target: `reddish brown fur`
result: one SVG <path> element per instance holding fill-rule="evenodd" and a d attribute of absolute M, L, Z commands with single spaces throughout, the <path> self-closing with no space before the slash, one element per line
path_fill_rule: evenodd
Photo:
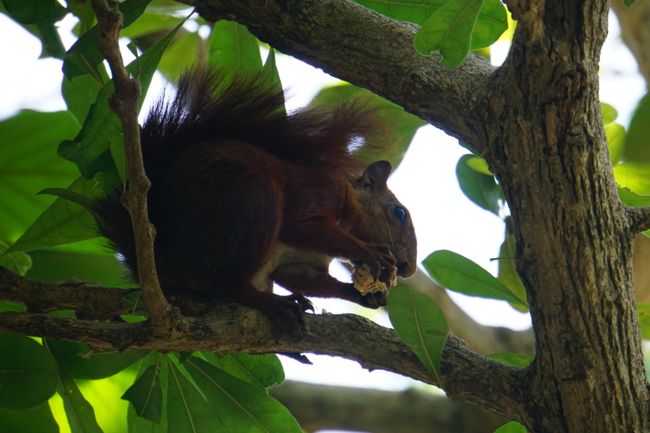
<path fill-rule="evenodd" d="M 387 162 L 372 164 L 365 172 L 348 147 L 353 136 L 367 136 L 376 123 L 371 113 L 346 104 L 328 113 L 312 110 L 300 110 L 287 116 L 282 110 L 284 95 L 274 91 L 259 77 L 238 80 L 226 87 L 214 73 L 198 70 L 181 78 L 175 99 L 170 104 L 162 101 L 153 109 L 142 130 L 142 145 L 146 170 L 153 183 L 149 198 L 150 218 L 157 230 L 155 249 L 159 275 L 164 291 L 204 293 L 208 298 L 231 299 L 263 310 L 275 317 L 286 318 L 296 326 L 301 326 L 302 311 L 310 305 L 302 295 L 339 297 L 372 307 L 385 304 L 384 295 L 360 295 L 350 284 L 337 281 L 328 274 L 327 267 L 332 256 L 367 263 L 378 277 L 385 279 L 388 269 L 396 265 L 400 274 L 408 276 L 414 272 L 416 241 L 410 217 L 400 222 L 393 214 L 396 207 L 403 209 L 384 183 L 391 169 Z M 135 268 L 133 241 L 125 213 L 114 198 L 98 204 L 101 230 L 125 256 L 128 267 Z M 273 280 L 295 293 L 290 297 L 281 297 L 271 292 Z"/>

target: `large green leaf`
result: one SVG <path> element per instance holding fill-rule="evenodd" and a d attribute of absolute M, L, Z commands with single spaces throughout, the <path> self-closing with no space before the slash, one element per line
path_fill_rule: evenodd
<path fill-rule="evenodd" d="M 169 31 L 184 21 L 184 19 L 167 13 L 156 13 L 147 8 L 147 10 L 129 26 L 121 31 L 120 36 L 132 39 L 154 33 L 165 31 Z"/>
<path fill-rule="evenodd" d="M 259 44 L 256 38 L 242 25 L 232 21 L 220 20 L 213 27 L 209 42 L 209 50 L 208 61 L 211 66 L 220 71 L 249 73 L 259 71 L 262 67 L 262 62 L 259 49 Z"/>
<path fill-rule="evenodd" d="M 650 340 L 650 304 L 637 303 L 637 313 L 638 313 L 640 329 L 642 337 L 646 340 Z"/>
<path fill-rule="evenodd" d="M 45 208 L 54 200 L 50 197 L 36 196 L 38 192 L 47 187 L 68 185 L 78 174 L 74 165 L 56 156 L 56 147 L 59 141 L 75 136 L 79 128 L 74 118 L 67 112 L 44 113 L 27 110 L 0 122 L 0 136 L 2 140 L 0 147 L 0 219 L 0 239 L 14 241 Z"/>
<path fill-rule="evenodd" d="M 502 194 L 499 186 L 496 182 L 493 175 L 487 175 L 482 172 L 470 167 L 469 163 L 479 159 L 476 156 L 467 154 L 461 157 L 458 162 L 456 168 L 456 175 L 461 190 L 466 196 L 469 199 L 478 206 L 493 213 L 498 216 L 500 208 L 500 202 L 502 199 Z M 474 162 L 475 166 L 478 163 Z"/>
<path fill-rule="evenodd" d="M 183 364 L 206 399 L 209 406 L 221 426 L 228 432 L 269 433 L 301 433 L 302 430 L 294 418 L 284 406 L 274 399 L 262 388 L 240 380 L 196 357 L 190 357 Z"/>
<path fill-rule="evenodd" d="M 54 418 L 48 402 L 44 402 L 26 409 L 14 410 L 0 408 L 0 432 L 14 433 L 59 433 L 59 427 Z"/>
<path fill-rule="evenodd" d="M 10 252 L 34 250 L 93 238 L 99 236 L 95 221 L 91 214 L 84 208 L 63 198 L 57 198 L 32 224 L 10 248 Z M 104 196 L 118 185 L 119 181 L 115 172 L 99 172 L 93 179 L 78 178 L 70 185 L 69 189 L 91 199 Z"/>
<path fill-rule="evenodd" d="M 144 372 L 123 395 L 122 398 L 131 402 L 138 416 L 159 424 L 162 416 L 163 400 L 162 389 L 160 383 L 160 365 L 157 363 L 148 367 Z"/>
<path fill-rule="evenodd" d="M 602 102 L 600 104 L 601 112 L 603 119 L 603 124 L 607 125 L 614 122 L 618 116 L 618 112 L 612 105 Z"/>
<path fill-rule="evenodd" d="M 267 388 L 282 383 L 285 377 L 282 365 L 278 358 L 275 354 L 254 355 L 243 353 L 232 352 L 224 353 L 208 353 L 206 352 L 199 355 L 213 365 L 223 370 L 233 376 L 246 382 Z"/>
<path fill-rule="evenodd" d="M 358 101 L 360 105 L 374 110 L 386 131 L 380 131 L 380 135 L 371 138 L 378 145 L 371 147 L 362 147 L 358 155 L 360 159 L 369 164 L 378 160 L 389 160 L 394 168 L 399 165 L 415 134 L 420 127 L 427 123 L 421 119 L 408 113 L 401 107 L 364 89 L 347 84 L 343 84 L 324 88 L 315 96 L 309 105 L 329 110 L 339 104 L 351 101 Z"/>
<path fill-rule="evenodd" d="M 206 398 L 192 382 L 188 380 L 174 363 L 168 362 L 168 381 L 167 420 L 169 431 L 176 433 L 224 433 L 242 431 L 237 429 L 227 430 L 220 422 L 219 417 L 215 414 Z M 235 413 L 230 415 L 232 419 L 236 417 Z"/>
<path fill-rule="evenodd" d="M 650 95 L 646 95 L 640 101 L 630 122 L 628 130 L 625 144 L 621 158 L 624 162 L 646 164 L 650 164 Z"/>
<path fill-rule="evenodd" d="M 488 272 L 472 261 L 456 253 L 445 250 L 438 250 L 429 255 L 422 263 L 427 271 L 439 284 L 448 289 L 472 296 L 502 300 L 527 308 L 527 300 L 512 291 Z"/>
<path fill-rule="evenodd" d="M 388 311 L 391 322 L 395 330 L 403 341 L 410 347 L 434 378 L 439 378 L 442 352 L 448 336 L 448 325 L 441 310 L 431 298 L 405 285 L 399 285 L 389 291 L 388 304 Z"/>
<path fill-rule="evenodd" d="M 76 379 L 99 379 L 111 376 L 121 371 L 148 354 L 147 350 L 130 349 L 121 352 L 116 350 L 111 350 L 99 352 L 92 351 L 86 344 L 78 342 L 53 340 L 49 339 L 47 341 L 49 350 L 60 365 L 65 365 L 66 370 Z"/>
<path fill-rule="evenodd" d="M 174 40 L 169 46 L 162 57 L 158 69 L 168 81 L 176 81 L 181 74 L 197 63 L 203 41 L 198 33 L 191 32 L 187 32 Z"/>
<path fill-rule="evenodd" d="M 54 394 L 57 386 L 57 364 L 45 348 L 32 339 L 21 335 L 9 333 L 0 333 L 0 385 L 0 407 L 10 409 L 24 409 L 46 401 Z"/>
<path fill-rule="evenodd" d="M 422 54 L 428 55 L 438 50 L 442 57 L 442 65 L 452 67 L 459 65 L 468 54 L 471 46 L 471 36 L 476 24 L 483 0 L 453 0 L 446 3 L 435 11 L 423 24 L 415 36 L 414 41 L 415 48 Z"/>
<path fill-rule="evenodd" d="M 90 109 L 97 99 L 98 94 L 102 87 L 101 83 L 93 77 L 89 75 L 77 76 L 71 79 L 63 78 L 62 89 L 62 94 L 69 110 L 76 118 L 80 124 L 84 124 Z"/>
<path fill-rule="evenodd" d="M 619 197 L 623 203 L 629 206 L 634 206 L 639 207 L 646 206 L 650 206 L 650 195 L 640 195 L 635 193 L 629 189 L 619 186 L 618 189 Z"/>

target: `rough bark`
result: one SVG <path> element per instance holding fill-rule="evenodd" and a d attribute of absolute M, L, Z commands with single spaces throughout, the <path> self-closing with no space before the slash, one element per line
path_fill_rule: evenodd
<path fill-rule="evenodd" d="M 278 387 L 271 389 L 271 394 L 285 405 L 298 420 L 302 428 L 309 432 L 328 430 L 368 431 L 374 433 L 423 433 L 435 431 L 437 433 L 491 433 L 507 421 L 475 406 L 451 401 L 445 397 L 412 389 L 399 392 L 336 386 L 311 384 L 287 381 Z"/>
<path fill-rule="evenodd" d="M 536 340 L 536 358 L 530 392 L 535 398 L 528 401 L 526 424 L 535 432 L 572 432 L 647 431 L 648 398 L 631 276 L 631 248 L 633 233 L 630 221 L 618 198 L 608 157 L 605 138 L 598 106 L 598 66 L 599 52 L 606 33 L 607 2 L 588 1 L 584 2 L 551 2 L 519 11 L 520 21 L 509 57 L 494 80 L 494 89 L 485 108 L 490 119 L 499 119 L 498 128 L 486 128 L 487 149 L 486 158 L 501 182 L 512 213 L 517 244 L 518 269 L 527 288 Z"/>

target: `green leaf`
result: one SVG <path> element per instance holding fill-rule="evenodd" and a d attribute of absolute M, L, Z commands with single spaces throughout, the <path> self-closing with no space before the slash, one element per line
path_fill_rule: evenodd
<path fill-rule="evenodd" d="M 2 140 L 0 147 L 0 218 L 0 238 L 9 241 L 15 240 L 30 224 L 54 200 L 50 197 L 35 195 L 44 188 L 67 185 L 79 174 L 74 165 L 56 156 L 56 146 L 61 140 L 74 136 L 79 128 L 74 118 L 67 112 L 44 113 L 27 110 L 0 122 L 0 136 Z"/>
<path fill-rule="evenodd" d="M 209 406 L 222 427 L 228 432 L 266 433 L 271 432 L 294 433 L 303 433 L 295 419 L 283 405 L 268 395 L 264 389 L 240 380 L 196 357 L 191 357 L 183 364 L 206 399 Z"/>
<path fill-rule="evenodd" d="M 0 408 L 0 432 L 15 433 L 59 433 L 59 427 L 53 416 L 52 412 L 48 403 L 44 402 L 26 409 L 14 410 Z"/>
<path fill-rule="evenodd" d="M 388 312 L 391 323 L 402 341 L 410 347 L 434 378 L 439 379 L 442 351 L 448 336 L 448 325 L 441 310 L 431 298 L 407 286 L 401 284 L 390 290 L 388 300 Z"/>
<path fill-rule="evenodd" d="M 168 428 L 170 432 L 179 433 L 225 433 L 230 432 L 221 425 L 219 417 L 214 413 L 209 403 L 204 396 L 198 389 L 195 384 L 189 381 L 173 362 L 168 362 L 168 383 L 167 418 Z M 246 431 L 236 428 L 229 431 Z M 229 414 L 234 420 L 237 414 Z"/>
<path fill-rule="evenodd" d="M 503 4 L 500 0 L 483 0 L 475 26 L 471 35 L 471 49 L 474 50 L 487 47 L 491 45 L 498 40 L 501 35 L 508 29 L 508 23 L 506 10 Z"/>
<path fill-rule="evenodd" d="M 10 245 L 0 239 L 0 266 L 4 267 L 22 276 L 26 274 L 32 266 L 32 261 L 30 255 L 22 252 L 8 254 L 4 254 Z"/>
<path fill-rule="evenodd" d="M 158 363 L 148 367 L 144 372 L 123 395 L 122 399 L 130 401 L 133 405 L 136 411 L 137 415 L 153 422 L 159 423 L 162 415 L 162 391 L 160 383 L 160 367 Z"/>
<path fill-rule="evenodd" d="M 22 24 L 34 24 L 44 22 L 53 22 L 59 20 L 65 13 L 65 9 L 55 0 L 2 0 L 8 15 L 13 19 Z"/>
<path fill-rule="evenodd" d="M 501 352 L 487 355 L 486 356 L 491 359 L 511 366 L 523 368 L 528 366 L 532 362 L 534 358 L 529 355 L 520 354 L 508 352 Z"/>
<path fill-rule="evenodd" d="M 62 93 L 68 109 L 76 118 L 81 125 L 83 125 L 91 107 L 96 102 L 99 92 L 102 87 L 101 83 L 93 77 L 89 75 L 83 75 L 69 79 L 64 76 L 62 84 Z"/>
<path fill-rule="evenodd" d="M 412 0 L 395 0 L 391 1 L 377 0 L 355 0 L 359 3 L 390 17 L 423 25 L 431 15 L 448 2 L 448 0 L 424 0 L 416 2 Z M 506 11 L 502 3 L 498 0 L 484 0 L 471 36 L 471 49 L 476 49 L 486 47 L 490 45 L 499 38 L 501 34 L 507 30 L 508 24 Z"/>
<path fill-rule="evenodd" d="M 63 198 L 59 198 L 43 212 L 11 247 L 9 252 L 27 251 L 90 239 L 100 235 L 93 217 L 86 209 Z M 91 199 L 105 196 L 119 184 L 119 180 L 115 171 L 109 172 L 100 172 L 93 179 L 78 178 L 70 185 L 69 189 Z"/>
<path fill-rule="evenodd" d="M 506 222 L 506 232 L 504 241 L 501 246 L 499 251 L 498 272 L 497 276 L 498 280 L 520 299 L 526 299 L 526 290 L 516 269 L 515 241 L 511 231 L 507 229 L 510 222 Z M 523 308 L 519 302 L 511 305 L 520 311 L 526 312 L 528 309 Z"/>
<path fill-rule="evenodd" d="M 484 158 L 475 155 L 471 155 L 470 157 L 466 159 L 466 163 L 469 167 L 478 172 L 487 176 L 493 177 L 494 175 L 490 170 L 488 165 Z"/>
<path fill-rule="evenodd" d="M 615 121 L 618 115 L 618 112 L 612 105 L 602 102 L 601 101 L 600 106 L 604 124 L 607 125 Z"/>
<path fill-rule="evenodd" d="M 172 431 L 167 429 L 168 377 L 168 366 L 167 357 L 157 352 L 151 352 L 147 357 L 143 358 L 138 375 L 140 377 L 152 366 L 157 365 L 160 370 L 158 376 L 161 394 L 161 417 L 158 423 L 152 421 L 138 415 L 133 405 L 129 405 L 127 414 L 128 428 L 128 433 L 167 433 Z"/>
<path fill-rule="evenodd" d="M 468 161 L 475 161 L 477 157 L 473 155 L 464 155 L 459 160 L 456 167 L 456 174 L 460 188 L 465 195 L 469 199 L 478 206 L 499 216 L 500 202 L 502 199 L 501 191 L 493 176 L 489 176 L 481 173 L 468 165 Z"/>
<path fill-rule="evenodd" d="M 199 355 L 208 362 L 240 380 L 266 388 L 282 383 L 285 377 L 282 365 L 278 358 L 275 354 L 255 355 L 234 352 L 222 353 L 210 353 L 204 352 Z"/>
<path fill-rule="evenodd" d="M 637 313 L 638 313 L 640 329 L 642 337 L 646 340 L 650 340 L 650 304 L 638 303 L 637 306 Z"/>
<path fill-rule="evenodd" d="M 197 63 L 199 52 L 201 48 L 202 40 L 198 33 L 186 33 L 173 41 L 163 55 L 158 68 L 165 78 L 170 81 L 176 81 L 181 74 Z"/>
<path fill-rule="evenodd" d="M 32 339 L 21 335 L 9 333 L 0 333 L 0 380 L 0 407 L 8 409 L 24 409 L 46 401 L 54 394 L 57 384 L 57 364 L 45 348 Z"/>
<path fill-rule="evenodd" d="M 111 350 L 100 352 L 94 352 L 84 343 L 48 339 L 47 343 L 51 353 L 60 365 L 65 365 L 67 372 L 73 377 L 77 379 L 89 379 L 93 380 L 100 379 L 114 375 L 128 367 L 149 353 L 147 350 L 130 349 L 121 352 L 116 350 Z"/>
<path fill-rule="evenodd" d="M 451 290 L 468 295 L 492 299 L 504 300 L 527 308 L 527 303 L 525 299 L 512 292 L 497 279 L 488 272 L 472 261 L 456 253 L 446 250 L 439 250 L 428 256 L 422 263 L 427 271 L 440 285 Z"/>
<path fill-rule="evenodd" d="M 650 163 L 650 95 L 646 95 L 641 100 L 638 105 L 632 118 L 628 129 L 626 141 L 621 159 L 627 163 L 642 163 L 646 164 Z"/>
<path fill-rule="evenodd" d="M 93 407 L 84 397 L 70 374 L 66 371 L 64 366 L 60 364 L 58 392 L 62 399 L 64 407 L 71 433 L 102 433 L 102 430 L 97 423 Z"/>
<path fill-rule="evenodd" d="M 636 1 L 637 0 L 624 0 L 624 3 L 626 7 L 629 7 L 633 5 Z"/>
<path fill-rule="evenodd" d="M 185 20 L 171 14 L 150 12 L 149 7 L 139 18 L 126 28 L 121 31 L 120 36 L 126 38 L 133 39 L 154 33 L 165 31 L 169 31 Z"/>
<path fill-rule="evenodd" d="M 618 189 L 619 197 L 623 203 L 629 206 L 643 207 L 644 206 L 650 206 L 650 195 L 639 195 L 627 188 L 621 187 L 619 185 Z"/>
<path fill-rule="evenodd" d="M 104 58 L 99 49 L 99 28 L 95 25 L 80 37 L 67 52 L 63 64 L 63 71 L 66 78 L 71 79 L 74 77 L 85 74 L 90 74 L 99 79 L 103 74 L 98 67 L 100 66 Z M 146 7 L 150 0 L 127 0 L 118 4 L 119 9 L 122 13 L 124 18 L 123 27 L 127 27 L 141 15 Z"/>
<path fill-rule="evenodd" d="M 380 160 L 388 160 L 395 170 L 398 167 L 415 134 L 420 127 L 427 123 L 423 120 L 406 112 L 403 108 L 364 89 L 346 84 L 323 88 L 310 103 L 310 106 L 321 108 L 325 110 L 331 110 L 336 106 L 349 101 L 358 101 L 359 105 L 374 110 L 381 123 L 383 128 L 377 136 L 369 137 L 371 141 L 376 142 L 376 146 L 361 148 L 358 153 L 358 158 L 368 164 Z"/>
<path fill-rule="evenodd" d="M 610 123 L 605 126 L 606 138 L 607 136 L 608 149 L 612 165 L 616 165 L 623 155 L 626 138 L 626 132 L 624 127 L 617 123 Z"/>
<path fill-rule="evenodd" d="M 513 421 L 512 421 L 503 425 L 497 429 L 494 433 L 527 433 L 526 427 L 517 422 Z"/>
<path fill-rule="evenodd" d="M 414 38 L 414 45 L 418 52 L 424 55 L 428 55 L 439 50 L 442 57 L 442 64 L 447 67 L 453 67 L 459 65 L 468 54 L 471 46 L 471 36 L 477 21 L 478 15 L 482 5 L 482 0 L 455 0 L 449 1 L 439 8 L 424 22 Z"/>
<path fill-rule="evenodd" d="M 283 91 L 283 86 L 281 80 L 277 67 L 276 62 L 275 52 L 273 48 L 270 48 L 268 53 L 267 58 L 262 69 L 262 77 L 269 82 L 272 83 L 272 87 L 279 92 Z"/>
<path fill-rule="evenodd" d="M 220 20 L 213 27 L 209 42 L 209 47 L 208 62 L 211 67 L 226 73 L 249 73 L 259 71 L 262 67 L 262 62 L 259 50 L 259 44 L 256 38 L 242 25 L 232 21 Z"/>
<path fill-rule="evenodd" d="M 650 195 L 650 162 L 620 162 L 614 166 L 614 173 L 617 184 L 621 187 L 626 188 L 640 195 Z"/>

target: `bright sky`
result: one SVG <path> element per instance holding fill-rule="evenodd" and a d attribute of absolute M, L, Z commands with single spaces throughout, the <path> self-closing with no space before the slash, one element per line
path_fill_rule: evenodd
<path fill-rule="evenodd" d="M 503 225 L 498 218 L 472 204 L 461 192 L 456 181 L 455 168 L 458 158 L 467 152 L 452 139 L 433 127 L 427 126 L 419 130 L 404 160 L 389 182 L 394 192 L 411 211 L 417 232 L 419 260 L 438 249 L 449 249 L 468 257 L 492 272 L 496 272 L 496 263 L 490 260 L 498 255 L 498 248 L 503 239 Z M 38 60 L 40 43 L 4 16 L 0 14 L 0 32 L 7 43 L 0 45 L 0 58 L 8 60 L 0 71 L 0 119 L 10 116 L 20 109 L 27 108 L 49 111 L 66 109 L 59 92 L 61 61 L 47 59 Z M 601 100 L 614 106 L 619 112 L 619 122 L 626 125 L 637 101 L 644 93 L 644 82 L 636 72 L 634 60 L 621 43 L 616 19 L 610 19 L 610 35 L 602 54 Z M 318 367 L 305 367 L 292 360 L 283 360 L 289 378 L 346 385 L 369 386 L 391 389 L 400 389 L 407 384 L 401 377 L 380 371 L 368 373 L 353 362 L 337 358 L 309 355 Z M 324 83 L 337 82 L 319 70 L 285 56 L 279 56 L 277 60 L 283 84 L 290 89 L 292 107 L 306 104 Z M 528 316 L 515 311 L 503 302 L 484 300 L 451 294 L 480 323 L 524 329 L 530 325 Z M 340 301 L 316 300 L 317 311 L 324 309 L 330 312 L 360 311 L 348 303 Z M 507 51 L 507 43 L 499 43 L 492 50 L 499 63 Z M 155 96 L 163 82 L 158 78 L 153 81 L 149 99 Z M 387 318 L 381 313 L 372 313 L 372 318 L 388 326 Z M 64 44 L 69 45 L 73 39 L 69 36 L 64 38 Z"/>

